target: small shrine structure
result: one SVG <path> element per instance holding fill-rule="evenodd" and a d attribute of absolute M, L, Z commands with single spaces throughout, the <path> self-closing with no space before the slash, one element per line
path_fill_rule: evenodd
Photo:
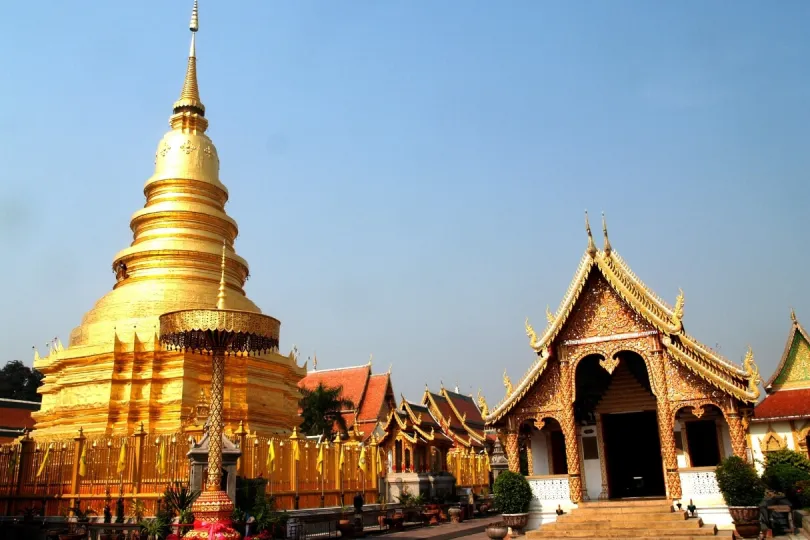
<path fill-rule="evenodd" d="M 801 452 L 807 455 L 810 438 L 810 337 L 797 318 L 795 312 L 791 311 L 791 327 L 780 362 L 765 386 L 766 398 L 756 406 L 749 428 L 750 444 L 755 462 L 761 471 L 766 453 L 785 448 Z"/>
<path fill-rule="evenodd" d="M 530 527 L 556 519 L 556 508 L 570 508 L 583 501 L 657 496 L 686 504 L 692 498 L 708 523 L 731 523 L 717 486 L 713 469 L 725 455 L 735 454 L 750 460 L 745 427 L 758 397 L 760 377 L 750 349 L 739 367 L 686 333 L 683 321 L 685 300 L 682 291 L 671 306 L 645 285 L 611 246 L 603 216 L 604 247 L 596 248 L 586 216 L 587 248 L 556 314 L 547 309 L 545 330 L 538 334 L 526 319 L 525 328 L 535 360 L 516 385 L 504 372 L 505 398 L 484 417 L 487 427 L 497 429 L 511 470 L 527 475 L 535 497 L 531 506 Z"/>

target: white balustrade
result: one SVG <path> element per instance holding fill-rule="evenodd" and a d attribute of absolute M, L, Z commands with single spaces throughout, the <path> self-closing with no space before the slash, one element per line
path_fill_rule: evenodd
<path fill-rule="evenodd" d="M 528 479 L 534 497 L 538 502 L 551 501 L 561 501 L 566 502 L 570 501 L 570 493 L 568 475 L 553 475 L 555 476 L 529 477 Z"/>

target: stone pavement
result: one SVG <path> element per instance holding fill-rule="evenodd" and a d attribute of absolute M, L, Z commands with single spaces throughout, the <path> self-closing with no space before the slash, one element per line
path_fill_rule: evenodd
<path fill-rule="evenodd" d="M 488 538 L 484 530 L 488 524 L 499 520 L 499 516 L 488 516 L 488 517 L 466 520 L 458 524 L 450 523 L 446 523 L 436 526 L 426 526 L 393 533 L 386 534 L 379 538 L 402 540 L 406 540 L 429 539 L 433 540 L 474 539 L 481 539 Z"/>

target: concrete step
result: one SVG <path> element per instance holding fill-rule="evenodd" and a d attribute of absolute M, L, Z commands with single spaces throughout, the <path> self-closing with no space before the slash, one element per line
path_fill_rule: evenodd
<path fill-rule="evenodd" d="M 579 503 L 579 508 L 629 507 L 628 506 L 636 507 L 655 506 L 671 506 L 671 503 L 667 499 L 655 498 L 649 499 L 628 499 L 599 501 L 587 501 Z"/>
<path fill-rule="evenodd" d="M 626 513 L 610 512 L 595 512 L 590 510 L 574 509 L 569 513 L 561 515 L 557 519 L 558 522 L 574 522 L 593 521 L 596 519 L 607 521 L 638 521 L 646 523 L 653 521 L 657 523 L 669 521 L 679 522 L 687 519 L 687 511 L 647 512 Z"/>
<path fill-rule="evenodd" d="M 653 528 L 659 530 L 689 530 L 700 529 L 703 525 L 702 519 L 694 519 L 692 520 L 654 522 L 647 522 L 638 520 L 628 521 L 597 521 L 563 522 L 559 521 L 547 524 L 543 526 L 544 529 L 556 531 L 585 529 L 594 530 L 600 530 L 613 529 L 617 530 L 638 529 L 648 529 Z"/>
<path fill-rule="evenodd" d="M 546 539 L 550 537 L 571 539 L 572 538 L 612 539 L 623 538 L 675 538 L 679 540 L 686 538 L 693 538 L 698 539 L 715 536 L 717 532 L 716 527 L 712 526 L 703 527 L 698 529 L 682 530 L 674 530 L 650 528 L 646 529 L 595 529 L 585 528 L 570 530 L 549 530 L 544 526 L 537 530 L 527 532 L 527 538 L 541 538 Z"/>
<path fill-rule="evenodd" d="M 575 514 L 597 516 L 604 516 L 620 514 L 633 514 L 656 515 L 673 513 L 674 509 L 670 506 L 624 506 L 602 507 L 581 507 L 571 510 L 570 514 Z"/>

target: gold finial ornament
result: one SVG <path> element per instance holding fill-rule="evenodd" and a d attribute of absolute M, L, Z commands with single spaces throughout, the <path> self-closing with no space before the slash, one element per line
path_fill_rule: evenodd
<path fill-rule="evenodd" d="M 585 222 L 588 239 L 587 253 L 592 257 L 596 256 L 597 251 L 592 235 L 591 229 L 590 227 L 588 213 L 586 209 L 585 214 Z"/>
<path fill-rule="evenodd" d="M 612 248 L 609 240 L 606 222 L 605 212 L 602 212 L 602 224 L 604 240 L 604 246 L 603 250 L 606 255 L 610 255 Z"/>
<path fill-rule="evenodd" d="M 317 360 L 317 356 L 316 352 L 314 353 L 313 354 L 313 371 L 317 371 L 317 365 L 318 361 Z"/>
<path fill-rule="evenodd" d="M 530 339 L 530 347 L 535 348 L 539 341 L 538 337 L 534 329 L 530 323 L 528 316 L 525 321 L 525 330 L 527 335 Z"/>
<path fill-rule="evenodd" d="M 549 306 L 547 305 L 546 311 L 546 315 L 547 323 L 550 325 L 554 323 L 555 319 L 554 315 L 551 311 Z"/>
<path fill-rule="evenodd" d="M 506 371 L 504 371 L 503 378 L 503 383 L 505 387 L 507 396 L 511 395 L 513 392 L 513 386 L 511 380 L 508 375 Z"/>
<path fill-rule="evenodd" d="M 488 416 L 489 412 L 488 406 L 486 400 L 479 388 L 477 397 L 479 408 L 482 416 L 484 417 Z"/>
<path fill-rule="evenodd" d="M 754 360 L 754 354 L 752 348 L 749 346 L 743 362 L 743 367 L 746 373 L 749 383 L 749 391 L 757 394 L 757 398 L 759 394 L 758 385 L 761 381 L 758 368 Z"/>
<path fill-rule="evenodd" d="M 790 316 L 792 323 L 796 324 L 798 321 L 797 322 L 797 317 L 794 309 L 792 308 L 791 307 Z"/>
<path fill-rule="evenodd" d="M 679 289 L 679 293 L 676 299 L 675 305 L 673 309 L 672 320 L 672 324 L 679 330 L 681 326 L 684 313 L 684 309 L 685 299 L 684 294 L 682 289 Z"/>
<path fill-rule="evenodd" d="M 225 279 L 226 259 L 226 241 L 223 241 L 222 249 L 221 264 L 221 274 L 219 288 L 217 298 L 217 309 L 221 310 L 225 309 L 226 303 L 226 283 Z"/>

